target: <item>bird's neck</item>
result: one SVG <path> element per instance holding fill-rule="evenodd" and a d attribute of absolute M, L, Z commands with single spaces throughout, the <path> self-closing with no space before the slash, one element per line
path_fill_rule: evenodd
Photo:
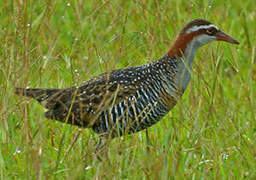
<path fill-rule="evenodd" d="M 182 37 L 178 37 L 171 47 L 172 48 L 169 50 L 168 54 L 172 59 L 176 59 L 178 62 L 177 71 L 178 89 L 182 92 L 184 92 L 188 85 L 190 80 L 190 71 L 193 61 L 195 54 L 198 49 L 201 45 L 201 44 L 194 40 L 193 37 L 189 36 L 180 36 Z"/>
<path fill-rule="evenodd" d="M 186 35 L 182 34 L 184 35 L 179 35 L 177 39 L 175 40 L 170 49 L 168 52 L 168 54 L 171 58 L 175 58 L 182 61 L 190 67 L 191 67 L 194 57 L 195 54 L 198 49 L 201 45 L 200 43 L 193 38 L 193 35 L 189 34 Z"/>

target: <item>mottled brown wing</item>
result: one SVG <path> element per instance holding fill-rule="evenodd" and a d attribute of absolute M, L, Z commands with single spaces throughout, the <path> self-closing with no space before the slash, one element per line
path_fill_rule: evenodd
<path fill-rule="evenodd" d="M 129 97 L 135 94 L 140 87 L 140 83 L 136 81 L 137 77 L 136 71 L 139 71 L 139 67 L 129 68 L 120 70 L 116 70 L 109 73 L 105 73 L 95 78 L 91 79 L 80 86 L 62 90 L 51 97 L 48 102 L 49 111 L 47 111 L 45 115 L 47 118 L 54 119 L 76 125 L 84 127 L 90 127 L 98 121 L 102 111 L 109 107 L 113 106 L 119 103 Z M 140 78 L 140 82 L 144 81 Z"/>

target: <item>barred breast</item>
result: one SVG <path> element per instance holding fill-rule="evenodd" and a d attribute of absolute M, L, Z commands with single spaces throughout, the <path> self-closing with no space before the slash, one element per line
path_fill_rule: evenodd
<path fill-rule="evenodd" d="M 99 117 L 99 121 L 93 125 L 93 130 L 97 133 L 101 134 L 106 133 L 110 133 L 114 136 L 133 133 L 147 128 L 158 122 L 161 118 L 167 114 L 177 101 L 177 86 L 175 82 L 175 76 L 177 72 L 177 61 L 166 56 L 155 62 L 129 69 L 129 71 L 121 71 L 112 73 L 110 79 L 120 83 L 128 92 L 131 85 L 132 86 L 137 86 L 136 91 L 135 91 L 115 105 L 105 109 L 101 113 Z M 129 76 L 134 78 L 128 80 L 124 77 Z M 128 75 L 124 74 L 128 73 Z"/>

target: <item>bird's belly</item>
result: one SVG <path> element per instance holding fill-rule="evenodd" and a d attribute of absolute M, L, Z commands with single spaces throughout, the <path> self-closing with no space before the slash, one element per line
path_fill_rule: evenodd
<path fill-rule="evenodd" d="M 111 133 L 111 137 L 119 136 L 125 134 L 129 134 L 137 132 L 147 128 L 158 122 L 159 120 L 169 112 L 170 108 L 165 104 L 161 101 L 160 96 L 155 95 L 151 95 L 151 99 L 147 99 L 146 97 L 142 96 L 140 98 L 136 97 L 138 101 L 128 100 L 120 103 L 109 110 L 106 110 L 101 113 L 100 118 L 101 120 L 99 124 L 93 126 L 94 131 L 99 134 L 107 133 Z M 148 95 L 150 90 L 145 90 Z"/>

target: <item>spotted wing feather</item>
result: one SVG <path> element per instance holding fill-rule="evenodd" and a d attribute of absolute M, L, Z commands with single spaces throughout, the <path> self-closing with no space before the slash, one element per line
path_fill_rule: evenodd
<path fill-rule="evenodd" d="M 134 79 L 136 75 L 133 71 L 139 68 L 137 66 L 132 68 L 112 71 L 111 73 L 105 73 L 95 78 L 91 79 L 80 86 L 64 89 L 53 89 L 27 88 L 16 88 L 16 94 L 20 94 L 24 96 L 30 97 L 35 99 L 48 110 L 44 114 L 47 118 L 56 120 L 76 125 L 83 127 L 90 127 L 99 120 L 99 116 L 103 110 L 110 106 L 114 106 L 133 94 L 137 91 L 139 87 Z"/>

